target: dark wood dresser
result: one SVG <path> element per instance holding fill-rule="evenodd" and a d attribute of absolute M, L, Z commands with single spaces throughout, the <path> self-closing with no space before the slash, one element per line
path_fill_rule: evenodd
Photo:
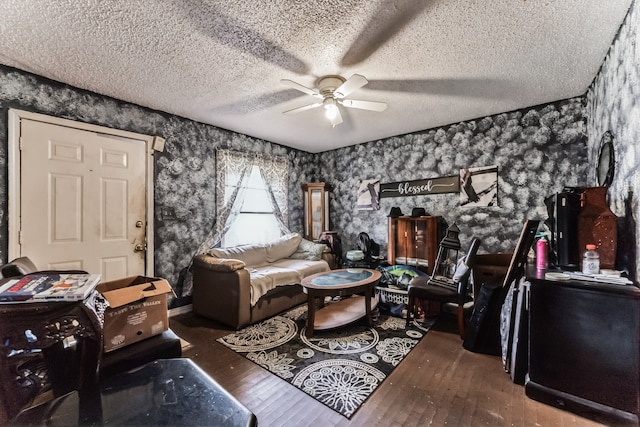
<path fill-rule="evenodd" d="M 596 419 L 601 419 L 608 423 L 638 425 L 640 410 L 640 289 L 633 285 L 618 285 L 574 280 L 564 281 L 544 280 L 544 274 L 538 274 L 542 277 L 527 277 L 530 282 L 529 317 L 529 336 L 528 373 L 525 382 L 526 395 L 536 400 Z"/>

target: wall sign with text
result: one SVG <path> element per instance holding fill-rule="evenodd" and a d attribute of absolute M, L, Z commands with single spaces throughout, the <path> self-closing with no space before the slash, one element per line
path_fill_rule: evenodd
<path fill-rule="evenodd" d="M 459 192 L 460 190 L 459 175 L 427 179 L 380 184 L 380 198 L 413 196 L 435 194 Z"/>

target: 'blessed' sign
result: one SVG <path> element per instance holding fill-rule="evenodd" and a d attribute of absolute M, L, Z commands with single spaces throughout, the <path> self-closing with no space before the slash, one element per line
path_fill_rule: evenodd
<path fill-rule="evenodd" d="M 393 197 L 398 197 L 422 195 L 448 193 L 460 191 L 458 174 L 451 176 L 419 180 L 380 184 L 380 198 Z"/>

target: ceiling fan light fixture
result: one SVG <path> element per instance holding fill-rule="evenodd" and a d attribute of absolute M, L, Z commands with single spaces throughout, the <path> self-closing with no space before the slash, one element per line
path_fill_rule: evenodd
<path fill-rule="evenodd" d="M 320 78 L 317 83 L 317 89 L 308 88 L 293 81 L 286 79 L 282 79 L 281 83 L 307 94 L 322 99 L 322 101 L 295 108 L 291 110 L 284 111 L 283 114 L 292 114 L 323 106 L 325 111 L 325 115 L 333 127 L 343 123 L 342 114 L 337 104 L 341 104 L 346 107 L 379 112 L 383 111 L 387 108 L 387 104 L 383 102 L 344 99 L 345 96 L 367 84 L 368 80 L 362 75 L 354 74 L 348 79 L 335 75 L 325 76 Z"/>
<path fill-rule="evenodd" d="M 325 110 L 325 116 L 330 120 L 332 120 L 336 118 L 338 113 L 338 107 L 333 97 L 328 97 L 323 101 L 323 105 Z"/>

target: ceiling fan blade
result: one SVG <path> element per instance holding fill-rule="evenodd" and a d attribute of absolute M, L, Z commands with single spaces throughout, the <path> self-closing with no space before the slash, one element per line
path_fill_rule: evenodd
<path fill-rule="evenodd" d="M 293 114 L 298 113 L 304 111 L 322 106 L 324 104 L 321 102 L 317 102 L 319 103 L 315 103 L 300 107 L 289 110 L 283 112 L 283 114 Z"/>
<path fill-rule="evenodd" d="M 239 52 L 247 53 L 262 61 L 265 61 L 299 75 L 306 75 L 310 72 L 310 68 L 303 61 L 292 54 L 284 47 L 280 46 L 274 41 L 264 36 L 263 32 L 257 31 L 233 14 L 228 14 L 223 6 L 219 6 L 204 2 L 199 2 L 187 8 L 179 8 L 180 12 L 184 14 L 197 31 L 203 36 L 209 38 L 215 38 L 217 42 L 227 46 Z M 213 16 L 215 20 L 215 25 L 210 24 Z M 270 53 L 265 56 L 265 52 Z"/>
<path fill-rule="evenodd" d="M 353 66 L 362 62 L 372 55 L 383 46 L 405 27 L 409 25 L 415 18 L 420 16 L 424 10 L 432 6 L 435 1 L 417 0 L 400 2 L 380 2 L 378 9 L 372 14 L 372 18 L 367 24 L 363 26 L 364 30 L 360 34 L 346 53 L 341 61 L 341 66 Z"/>
<path fill-rule="evenodd" d="M 342 123 L 343 121 L 341 114 L 338 108 L 336 108 L 336 112 L 335 116 L 334 116 L 329 119 L 332 125 L 332 127 L 335 127 L 337 125 Z"/>
<path fill-rule="evenodd" d="M 381 112 L 387 109 L 387 104 L 383 102 L 370 101 L 356 100 L 340 100 L 339 102 L 346 107 L 355 108 L 373 111 Z"/>
<path fill-rule="evenodd" d="M 300 91 L 310 95 L 316 97 L 322 98 L 322 95 L 318 92 L 291 80 L 287 79 L 281 79 L 281 83 L 286 85 L 292 88 Z"/>
<path fill-rule="evenodd" d="M 481 98 L 488 99 L 507 99 L 514 91 L 521 90 L 511 82 L 505 79 L 483 78 L 428 78 L 430 79 L 384 80 L 370 80 L 366 89 L 373 91 L 384 91 L 403 92 L 436 95 L 441 95 L 451 97 Z"/>
<path fill-rule="evenodd" d="M 342 98 L 348 95 L 354 91 L 362 87 L 368 83 L 368 81 L 363 75 L 354 74 L 337 88 L 334 92 L 334 97 L 338 98 Z"/>

